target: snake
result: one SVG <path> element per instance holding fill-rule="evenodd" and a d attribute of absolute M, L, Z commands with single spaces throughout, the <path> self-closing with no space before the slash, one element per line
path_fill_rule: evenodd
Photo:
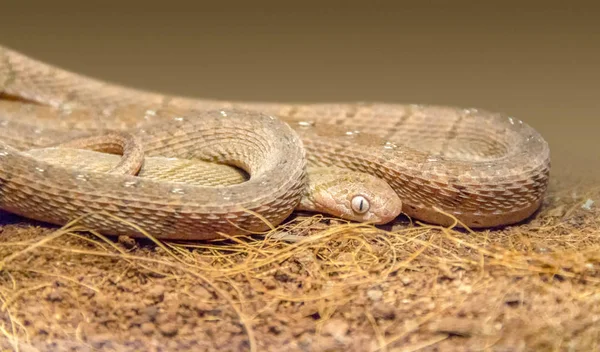
<path fill-rule="evenodd" d="M 41 61 L 6 47 L 0 47 L 0 209 L 33 219 L 60 225 L 79 217 L 84 225 L 106 233 L 142 236 L 140 228 L 161 239 L 210 239 L 228 235 L 265 231 L 286 220 L 306 195 L 312 169 L 337 170 L 334 183 L 339 183 L 322 203 L 335 204 L 344 199 L 345 209 L 362 209 L 363 201 L 374 204 L 394 215 L 393 206 L 400 206 L 403 214 L 426 223 L 486 228 L 516 224 L 532 216 L 541 206 L 550 177 L 550 152 L 548 144 L 534 128 L 514 117 L 481 109 L 434 105 L 374 102 L 296 103 L 230 101 L 171 95 L 124 86 L 79 74 Z M 144 177 L 121 171 L 101 170 L 45 159 L 39 150 L 69 147 L 69 141 L 100 136 L 101 140 L 111 133 L 128 133 L 139 139 L 149 170 L 168 161 L 197 160 L 239 168 L 250 176 L 243 182 L 219 186 Z M 383 188 L 368 195 L 353 194 L 354 177 L 342 177 L 356 172 L 386 182 L 392 195 L 378 204 Z M 98 150 L 80 151 L 70 154 L 96 165 Z"/>

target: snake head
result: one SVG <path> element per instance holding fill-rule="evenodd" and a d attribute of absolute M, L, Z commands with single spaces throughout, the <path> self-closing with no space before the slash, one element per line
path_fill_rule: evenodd
<path fill-rule="evenodd" d="M 393 220 L 401 213 L 402 203 L 395 191 L 383 180 L 369 174 L 341 169 L 326 167 L 308 168 L 308 187 L 298 209 L 324 213 L 347 220 L 377 224 L 384 224 Z"/>

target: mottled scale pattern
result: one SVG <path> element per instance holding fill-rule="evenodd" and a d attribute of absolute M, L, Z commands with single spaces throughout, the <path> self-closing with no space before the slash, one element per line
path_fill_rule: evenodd
<path fill-rule="evenodd" d="M 402 205 L 394 191 L 386 182 L 367 174 L 331 167 L 308 167 L 307 185 L 302 193 L 302 198 L 295 210 L 318 212 L 328 215 L 356 221 L 384 224 L 396 218 L 400 213 Z M 145 157 L 137 177 L 161 181 L 211 187 L 224 187 L 242 183 L 249 179 L 249 175 L 241 169 L 226 165 L 191 159 L 156 157 Z M 68 147 L 52 148 L 30 149 L 27 154 L 41 161 L 82 171 L 106 173 L 112 172 L 126 157 L 107 153 Z M 352 199 L 360 195 L 367 210 L 359 213 L 352 209 Z"/>
<path fill-rule="evenodd" d="M 65 167 L 44 162 L 5 143 L 0 143 L 0 206 L 8 211 L 46 222 L 61 224 L 90 212 L 105 211 L 139 225 L 150 233 L 163 238 L 198 239 L 213 238 L 221 232 L 231 234 L 245 233 L 239 228 L 251 231 L 262 231 L 268 229 L 268 224 L 251 212 L 258 212 L 270 222 L 279 223 L 291 213 L 298 203 L 305 186 L 305 154 L 302 143 L 289 127 L 280 121 L 262 115 L 228 112 L 235 125 L 225 128 L 228 124 L 219 112 L 212 112 L 193 120 L 181 120 L 165 125 L 148 126 L 147 133 L 141 135 L 149 154 L 178 158 L 197 158 L 239 165 L 253 176 L 245 183 L 219 188 L 153 180 L 129 175 L 117 175 Z M 142 235 L 137 231 L 110 217 L 98 215 L 84 218 L 83 224 L 113 234 Z M 248 143 L 236 144 L 234 136 L 245 135 Z M 273 134 L 290 136 L 288 138 L 272 139 Z M 183 141 L 195 141 L 193 147 L 180 147 L 188 143 Z"/>
<path fill-rule="evenodd" d="M 517 118 L 473 108 L 377 103 L 340 103 L 292 104 L 220 101 L 171 96 L 129 88 L 87 77 L 41 62 L 9 49 L 0 47 L 0 92 L 4 98 L 0 103 L 0 136 L 4 155 L 0 157 L 1 207 L 6 210 L 56 223 L 94 209 L 103 209 L 150 226 L 164 238 L 197 237 L 194 232 L 230 231 L 229 222 L 262 228 L 252 216 L 239 212 L 236 207 L 242 204 L 267 215 L 276 223 L 289 214 L 303 187 L 303 165 L 340 168 L 364 172 L 385 180 L 402 200 L 404 213 L 423 221 L 445 225 L 454 221 L 433 209 L 439 208 L 472 227 L 489 227 L 516 223 L 530 216 L 540 205 L 548 184 L 550 168 L 549 146 L 538 132 Z M 173 184 L 157 182 L 124 187 L 125 183 L 140 180 L 101 173 L 83 174 L 87 181 L 78 181 L 77 172 L 56 166 L 43 175 L 37 170 L 48 165 L 23 153 L 27 148 L 52 146 L 71 138 L 102 132 L 107 130 L 127 131 L 142 136 L 148 155 L 230 162 L 249 172 L 251 180 L 242 184 L 248 193 L 212 191 L 211 197 L 198 190 L 201 201 L 188 196 L 196 190 L 178 194 Z M 124 226 L 98 216 L 87 222 L 101 228 L 122 233 Z M 209 203 L 208 214 L 198 210 Z M 265 176 L 254 182 L 256 172 Z"/>

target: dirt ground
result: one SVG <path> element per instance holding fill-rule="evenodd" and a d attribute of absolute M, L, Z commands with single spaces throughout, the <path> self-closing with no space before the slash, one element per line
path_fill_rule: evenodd
<path fill-rule="evenodd" d="M 553 183 L 540 213 L 524 224 L 501 229 L 474 232 L 414 224 L 404 217 L 391 227 L 379 228 L 301 214 L 267 235 L 203 243 L 175 243 L 109 237 L 78 230 L 76 224 L 61 230 L 3 213 L 0 241 L 0 347 L 10 351 L 183 351 L 187 350 L 252 351 L 559 351 L 588 351 L 600 349 L 600 212 L 597 207 L 600 190 L 585 186 L 565 188 Z"/>

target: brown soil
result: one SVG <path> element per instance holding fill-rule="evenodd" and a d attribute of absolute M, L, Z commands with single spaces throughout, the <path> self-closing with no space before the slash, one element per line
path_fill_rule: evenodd
<path fill-rule="evenodd" d="M 0 348 L 24 351 L 181 351 L 190 350 L 275 351 L 285 350 L 316 351 L 465 351 L 598 350 L 600 343 L 600 210 L 588 200 L 599 200 L 600 191 L 586 187 L 565 189 L 553 184 L 541 212 L 525 224 L 496 230 L 472 232 L 414 224 L 405 219 L 385 229 L 311 216 L 299 216 L 265 236 L 201 243 L 163 243 L 149 239 L 111 238 L 71 228 L 58 229 L 5 214 L 0 245 L 0 337 Z"/>

